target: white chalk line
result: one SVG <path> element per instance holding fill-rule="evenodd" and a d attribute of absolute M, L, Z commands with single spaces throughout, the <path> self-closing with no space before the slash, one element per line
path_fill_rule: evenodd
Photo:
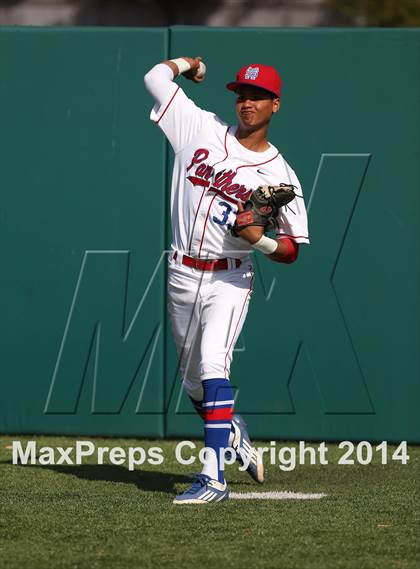
<path fill-rule="evenodd" d="M 318 500 L 323 498 L 328 495 L 324 493 L 306 493 L 286 491 L 272 491 L 270 492 L 259 492 L 239 493 L 233 492 L 229 493 L 229 498 L 233 499 L 244 500 L 253 500 L 257 499 L 262 500 Z"/>

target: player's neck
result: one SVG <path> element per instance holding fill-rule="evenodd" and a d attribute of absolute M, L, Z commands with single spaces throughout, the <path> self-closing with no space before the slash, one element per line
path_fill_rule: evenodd
<path fill-rule="evenodd" d="M 242 145 L 249 150 L 256 152 L 263 152 L 267 150 L 270 146 L 267 140 L 268 128 L 267 124 L 261 128 L 254 131 L 247 131 L 242 129 L 239 125 L 236 131 L 235 136 Z"/>

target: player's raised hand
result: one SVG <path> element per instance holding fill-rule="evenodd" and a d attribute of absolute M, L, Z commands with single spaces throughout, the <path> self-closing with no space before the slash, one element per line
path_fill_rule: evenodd
<path fill-rule="evenodd" d="M 200 83 L 204 81 L 206 69 L 205 65 L 202 61 L 202 57 L 189 58 L 191 57 L 182 57 L 191 65 L 191 69 L 183 73 L 184 77 L 196 83 Z"/>
<path fill-rule="evenodd" d="M 171 68 L 175 77 L 181 74 L 186 78 L 196 83 L 200 83 L 204 81 L 206 70 L 206 65 L 202 62 L 201 57 L 190 58 L 192 57 L 183 56 L 179 58 L 168 60 L 163 62 Z"/>

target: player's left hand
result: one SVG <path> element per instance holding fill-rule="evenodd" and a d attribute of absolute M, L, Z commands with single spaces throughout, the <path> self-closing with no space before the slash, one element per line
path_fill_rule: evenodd
<path fill-rule="evenodd" d="M 241 230 L 239 236 L 247 241 L 251 244 L 256 243 L 263 236 L 264 232 L 264 228 L 260 226 L 250 226 Z M 240 201 L 237 202 L 238 209 L 237 213 L 240 213 L 244 211 L 243 203 Z"/>

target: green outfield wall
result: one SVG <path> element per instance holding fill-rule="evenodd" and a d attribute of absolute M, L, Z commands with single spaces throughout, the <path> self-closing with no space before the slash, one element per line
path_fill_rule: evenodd
<path fill-rule="evenodd" d="M 201 55 L 208 67 L 207 80 L 199 86 L 180 80 L 187 93 L 201 106 L 234 123 L 234 96 L 223 87 L 243 64 L 260 62 L 277 66 L 284 82 L 281 112 L 273 120 L 270 139 L 280 150 L 301 179 L 309 214 L 311 246 L 302 246 L 298 262 L 290 266 L 273 263 L 255 254 L 256 284 L 249 315 L 235 351 L 231 379 L 237 391 L 237 408 L 246 418 L 254 436 L 271 439 L 364 439 L 420 442 L 419 287 L 420 102 L 420 30 L 334 29 L 242 29 L 178 27 L 139 29 L 84 29 L 0 28 L 0 262 L 0 433 L 54 433 L 151 437 L 200 435 L 202 426 L 181 390 L 176 357 L 166 310 L 166 254 L 170 243 L 169 190 L 172 156 L 162 134 L 148 119 L 152 101 L 144 87 L 143 76 L 158 61 L 182 55 Z"/>

